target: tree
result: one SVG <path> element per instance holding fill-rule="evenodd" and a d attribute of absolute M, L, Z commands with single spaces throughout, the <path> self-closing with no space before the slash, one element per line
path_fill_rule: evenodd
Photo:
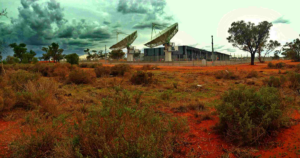
<path fill-rule="evenodd" d="M 274 55 L 273 59 L 278 60 L 280 58 L 279 55 L 281 52 L 280 50 L 276 50 L 274 54 Z"/>
<path fill-rule="evenodd" d="M 267 44 L 267 41 L 262 42 L 262 43 L 259 48 L 258 51 L 259 56 L 258 58 L 261 63 L 264 62 L 266 56 L 268 55 L 276 49 L 276 48 L 281 46 L 281 44 L 277 41 L 270 40 Z M 264 55 L 262 59 L 261 57 L 261 52 L 265 51 L 264 52 L 266 53 Z"/>
<path fill-rule="evenodd" d="M 1 61 L 2 59 L 2 55 L 5 45 L 5 41 L 3 42 L 4 41 L 0 41 L 0 51 Z M 5 16 L 8 18 L 7 16 L 7 12 L 5 8 L 0 14 L 0 17 Z M 3 64 L 3 60 L 2 63 L 2 69 L 4 73 L 5 74 L 6 74 Z"/>
<path fill-rule="evenodd" d="M 77 64 L 78 66 L 79 62 L 79 56 L 75 53 L 71 54 L 69 54 L 65 56 L 66 59 L 68 63 L 73 64 Z"/>
<path fill-rule="evenodd" d="M 43 47 L 42 50 L 46 52 L 45 56 L 44 54 L 42 55 L 46 58 L 43 59 L 48 59 L 49 57 L 49 60 L 52 56 L 54 62 L 58 62 L 65 57 L 64 56 L 63 54 L 62 54 L 64 50 L 59 48 L 59 44 L 57 43 L 52 43 L 49 47 L 48 45 L 48 49 L 47 47 Z"/>
<path fill-rule="evenodd" d="M 114 50 L 109 53 L 109 57 L 113 59 L 120 59 L 124 57 L 125 53 L 121 50 Z"/>
<path fill-rule="evenodd" d="M 87 54 L 87 58 L 86 56 L 87 60 L 89 60 L 90 61 L 93 57 L 91 53 L 90 54 L 90 49 L 88 47 L 85 51 L 84 49 L 85 54 Z"/>
<path fill-rule="evenodd" d="M 49 47 L 43 47 L 42 50 L 47 53 L 42 54 L 42 57 L 41 58 L 45 61 L 50 61 L 51 56 L 51 52 L 49 51 Z"/>
<path fill-rule="evenodd" d="M 23 59 L 22 63 L 28 63 L 32 62 L 33 59 L 36 54 L 33 50 L 30 50 L 30 52 L 27 52 L 22 55 L 22 59 Z"/>
<path fill-rule="evenodd" d="M 133 57 L 136 58 L 140 57 L 141 53 L 141 51 L 139 50 L 136 52 L 134 52 Z"/>
<path fill-rule="evenodd" d="M 240 50 L 247 51 L 251 54 L 251 65 L 254 65 L 255 53 L 257 53 L 259 46 L 261 46 L 264 41 L 269 38 L 269 33 L 271 26 L 272 28 L 272 23 L 270 23 L 266 21 L 261 22 L 257 25 L 254 25 L 256 24 L 250 22 L 246 23 L 242 20 L 242 21 L 233 22 L 231 25 L 231 28 L 229 28 L 228 32 L 230 35 L 227 39 L 230 44 L 231 42 L 233 46 L 239 48 Z"/>
<path fill-rule="evenodd" d="M 283 47 L 283 52 L 282 54 L 289 58 L 293 61 L 298 62 L 300 61 L 300 39 L 298 38 L 296 39 L 291 42 L 287 42 Z"/>
<path fill-rule="evenodd" d="M 7 14 L 7 12 L 5 8 L 4 11 L 3 9 L 1 13 L 0 11 L 0 17 L 3 16 L 7 17 L 8 19 Z"/>
<path fill-rule="evenodd" d="M 14 51 L 14 55 L 12 56 L 19 58 L 21 62 L 22 62 L 24 54 L 27 52 L 26 44 L 22 43 L 19 44 L 19 45 L 15 43 L 13 43 L 9 45 L 13 50 Z"/>

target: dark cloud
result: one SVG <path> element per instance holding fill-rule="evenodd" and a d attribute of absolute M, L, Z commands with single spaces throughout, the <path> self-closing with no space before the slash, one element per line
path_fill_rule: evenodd
<path fill-rule="evenodd" d="M 156 29 L 160 29 L 160 30 L 164 29 L 169 26 L 171 25 L 168 23 L 164 23 L 154 22 L 148 21 L 150 22 L 145 22 L 139 23 L 133 26 L 134 29 L 141 29 L 152 28 L 152 23 L 154 23 L 159 24 L 155 26 Z"/>
<path fill-rule="evenodd" d="M 103 23 L 103 24 L 108 25 L 112 24 L 110 23 L 112 22 L 104 20 Z"/>
<path fill-rule="evenodd" d="M 135 13 L 140 14 L 146 14 L 148 11 L 146 6 L 144 5 L 145 1 L 146 0 L 136 0 L 138 1 L 130 0 L 120 0 L 118 6 L 117 11 L 122 13 L 125 14 Z"/>
<path fill-rule="evenodd" d="M 102 25 L 84 20 L 74 20 L 70 22 L 64 18 L 64 10 L 56 0 L 51 0 L 45 3 L 34 3 L 38 0 L 21 0 L 21 7 L 18 8 L 19 13 L 18 18 L 11 18 L 11 24 L 0 23 L 0 35 L 1 33 L 0 41 L 5 40 L 10 43 L 18 43 L 22 42 L 25 43 L 34 49 L 39 49 L 43 46 L 47 46 L 53 42 L 57 42 L 63 46 L 61 47 L 72 49 L 81 49 L 86 47 L 95 46 L 95 43 L 107 42 L 111 38 L 111 34 L 109 29 L 104 29 Z M 117 28 L 122 25 L 118 24 L 113 24 L 113 28 Z"/>
<path fill-rule="evenodd" d="M 272 22 L 274 24 L 281 24 L 279 23 L 286 24 L 290 24 L 290 20 L 286 19 L 285 19 L 282 17 L 281 17 L 277 19 Z"/>

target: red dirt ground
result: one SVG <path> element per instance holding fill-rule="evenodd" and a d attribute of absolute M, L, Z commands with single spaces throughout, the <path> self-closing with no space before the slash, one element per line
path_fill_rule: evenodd
<path fill-rule="evenodd" d="M 193 157 L 203 157 L 214 158 L 219 157 L 224 154 L 224 149 L 230 150 L 233 146 L 225 142 L 217 135 L 213 133 L 211 127 L 215 125 L 218 121 L 218 117 L 213 115 L 213 120 L 206 120 L 199 123 L 194 111 L 191 111 L 187 113 L 177 113 L 174 115 L 181 117 L 187 117 L 190 130 L 187 134 L 183 135 L 184 141 L 180 153 L 182 153 L 174 157 L 184 157 L 190 154 Z M 292 118 L 298 121 L 298 124 L 286 129 L 282 129 L 279 133 L 277 137 L 273 138 L 273 142 L 281 145 L 268 149 L 263 149 L 263 147 L 259 147 L 259 151 L 255 155 L 259 155 L 263 158 L 275 157 L 288 157 L 293 158 L 300 157 L 300 115 L 297 111 L 293 114 Z M 237 70 L 235 69 L 248 71 L 251 70 L 260 71 L 275 72 L 279 71 L 275 69 L 266 69 L 267 63 L 259 64 L 261 63 L 257 63 L 253 66 L 246 64 L 225 66 L 205 67 L 189 67 L 167 66 L 159 66 L 160 70 L 158 71 L 170 71 L 191 72 L 212 71 L 228 69 Z M 17 122 L 6 122 L 0 119 L 0 154 L 7 154 L 8 148 L 8 144 L 20 133 L 20 129 L 17 128 Z M 283 61 L 290 65 L 294 65 L 299 63 L 295 63 L 288 61 Z M 132 66 L 137 69 L 143 66 Z M 283 62 L 281 61 L 276 61 L 272 63 Z M 112 65 L 104 65 L 107 66 L 114 66 Z M 232 154 L 230 157 L 234 157 Z"/>

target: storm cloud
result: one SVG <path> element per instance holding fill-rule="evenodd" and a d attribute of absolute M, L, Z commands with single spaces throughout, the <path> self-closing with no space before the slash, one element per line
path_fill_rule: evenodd
<path fill-rule="evenodd" d="M 152 21 L 154 22 L 148 21 L 150 22 L 142 22 L 137 24 L 132 27 L 135 29 L 141 29 L 152 28 L 152 23 L 159 24 L 155 26 L 156 29 L 160 29 L 161 30 L 169 26 L 171 24 L 167 23 L 163 23 Z"/>

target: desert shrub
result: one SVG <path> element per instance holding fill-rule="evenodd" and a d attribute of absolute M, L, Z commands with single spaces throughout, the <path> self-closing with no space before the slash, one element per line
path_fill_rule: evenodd
<path fill-rule="evenodd" d="M 178 134 L 185 131 L 186 127 L 183 121 L 176 118 L 165 115 L 161 115 L 153 110 L 151 106 L 145 105 L 141 106 L 132 100 L 132 96 L 126 91 L 122 91 L 116 95 L 116 97 L 112 99 L 106 99 L 102 101 L 103 109 L 93 109 L 86 120 L 79 123 L 80 124 L 75 124 L 76 129 L 75 136 L 76 142 L 75 146 L 83 157 L 166 157 L 171 156 L 175 144 L 174 140 L 179 136 Z"/>
<path fill-rule="evenodd" d="M 10 150 L 13 151 L 11 157 L 25 158 L 38 157 L 48 157 L 52 156 L 54 148 L 57 143 L 57 141 L 61 141 L 62 140 L 59 134 L 60 134 L 57 130 L 57 126 L 51 127 L 53 126 L 42 126 L 37 129 L 35 133 L 31 135 L 25 135 L 25 134 L 21 136 L 15 141 L 10 144 Z"/>
<path fill-rule="evenodd" d="M 219 70 L 221 71 L 216 71 L 214 74 L 217 79 L 223 79 L 221 78 L 226 79 L 239 79 L 239 76 L 234 73 L 233 71 L 225 70 Z"/>
<path fill-rule="evenodd" d="M 68 80 L 69 82 L 77 84 L 90 84 L 94 82 L 96 78 L 96 75 L 94 71 L 77 70 L 73 70 L 69 75 Z"/>
<path fill-rule="evenodd" d="M 279 92 L 276 88 L 270 87 L 264 87 L 256 91 L 256 90 L 252 88 L 242 87 L 237 88 L 239 89 L 234 89 L 227 92 L 222 96 L 222 103 L 216 106 L 217 112 L 218 110 L 220 120 L 216 128 L 224 137 L 228 141 L 240 144 L 241 145 L 250 145 L 259 141 L 271 132 L 271 131 L 276 130 L 286 125 L 288 108 L 284 103 L 282 98 Z"/>
<path fill-rule="evenodd" d="M 277 63 L 276 63 L 275 67 L 278 69 L 281 69 L 285 67 L 287 65 L 285 63 L 281 62 Z"/>
<path fill-rule="evenodd" d="M 30 81 L 24 86 L 24 90 L 21 92 L 17 93 L 17 97 L 18 97 L 17 101 L 16 106 L 21 107 L 25 109 L 38 109 L 40 113 L 46 113 L 54 115 L 57 114 L 57 103 L 55 97 L 55 95 L 57 91 L 58 86 L 56 82 L 48 78 L 41 78 L 41 79 L 35 82 Z"/>
<path fill-rule="evenodd" d="M 66 80 L 68 73 L 69 75 L 71 65 L 69 64 L 61 64 L 57 63 L 59 64 L 55 64 L 52 68 L 51 76 L 56 77 L 61 81 L 62 81 Z"/>
<path fill-rule="evenodd" d="M 71 65 L 76 64 L 78 65 L 79 63 L 79 56 L 75 53 L 71 54 L 69 54 L 65 56 L 66 59 L 68 63 L 73 64 Z"/>
<path fill-rule="evenodd" d="M 2 108 L 2 110 L 10 110 L 14 108 L 16 101 L 17 98 L 15 93 L 12 89 L 11 87 L 4 87 L 0 97 L 2 98 L 2 103 L 3 103 L 2 107 L 0 110 L 0 112 Z"/>
<path fill-rule="evenodd" d="M 6 59 L 7 64 L 13 64 L 21 62 L 20 61 L 18 58 L 10 56 L 7 56 Z"/>
<path fill-rule="evenodd" d="M 95 63 L 93 64 L 88 64 L 88 66 L 86 67 L 91 68 L 95 68 L 99 66 L 102 66 L 102 63 Z"/>
<path fill-rule="evenodd" d="M 88 64 L 84 63 L 79 64 L 79 67 L 82 68 L 87 68 L 88 66 Z"/>
<path fill-rule="evenodd" d="M 300 64 L 297 64 L 296 67 L 296 71 L 299 72 L 300 70 Z"/>
<path fill-rule="evenodd" d="M 254 78 L 252 77 L 257 78 L 258 76 L 258 72 L 253 70 L 251 71 L 247 74 L 246 78 Z"/>
<path fill-rule="evenodd" d="M 125 64 L 118 64 L 120 65 L 116 65 L 111 68 L 111 75 L 116 76 L 124 76 L 125 72 L 130 72 L 131 68 L 129 65 Z"/>
<path fill-rule="evenodd" d="M 289 72 L 288 75 L 288 80 L 290 83 L 289 82 L 289 87 L 293 89 L 299 89 L 300 87 L 300 74 L 295 72 Z"/>
<path fill-rule="evenodd" d="M 271 62 L 268 63 L 268 68 L 274 68 L 276 66 Z"/>
<path fill-rule="evenodd" d="M 269 79 L 264 79 L 263 82 L 264 84 L 270 87 L 277 87 L 277 88 L 282 86 L 286 81 L 286 78 L 285 77 L 281 75 L 280 78 L 272 76 L 271 75 Z"/>
<path fill-rule="evenodd" d="M 154 74 L 150 72 L 138 71 L 137 72 L 133 74 L 130 80 L 132 84 L 139 85 L 146 85 L 150 84 L 154 82 Z"/>
<path fill-rule="evenodd" d="M 35 57 L 32 59 L 32 63 L 35 64 L 39 62 L 38 60 L 39 59 Z"/>
<path fill-rule="evenodd" d="M 142 70 L 152 70 L 154 68 L 150 65 L 143 65 Z"/>
<path fill-rule="evenodd" d="M 30 71 L 35 72 L 41 73 L 42 75 L 46 77 L 50 77 L 51 75 L 51 73 L 53 65 L 48 64 L 44 63 L 38 63 L 36 64 L 30 68 Z"/>
<path fill-rule="evenodd" d="M 38 73 L 31 73 L 23 70 L 19 70 L 14 73 L 12 73 L 9 77 L 9 84 L 17 91 L 23 90 L 25 84 L 26 84 L 30 81 L 36 81 L 40 78 L 40 74 Z"/>
<path fill-rule="evenodd" d="M 106 76 L 110 75 L 111 71 L 110 72 L 110 67 L 105 67 L 101 65 L 102 66 L 98 66 L 95 68 L 94 69 L 95 72 L 97 77 L 99 78 L 100 77 Z"/>
<path fill-rule="evenodd" d="M 172 156 L 174 149 L 178 144 L 181 134 L 187 131 L 186 120 L 170 115 L 162 115 L 153 109 L 150 105 L 137 102 L 126 90 L 119 89 L 113 97 L 109 99 L 103 99 L 101 106 L 94 106 L 90 108 L 89 113 L 85 114 L 80 113 L 76 113 L 72 120 L 75 119 L 72 123 L 63 124 L 64 120 L 59 118 L 53 120 L 52 125 L 43 125 L 28 135 L 22 135 L 11 144 L 10 148 L 13 152 L 13 157 L 168 157 Z"/>

